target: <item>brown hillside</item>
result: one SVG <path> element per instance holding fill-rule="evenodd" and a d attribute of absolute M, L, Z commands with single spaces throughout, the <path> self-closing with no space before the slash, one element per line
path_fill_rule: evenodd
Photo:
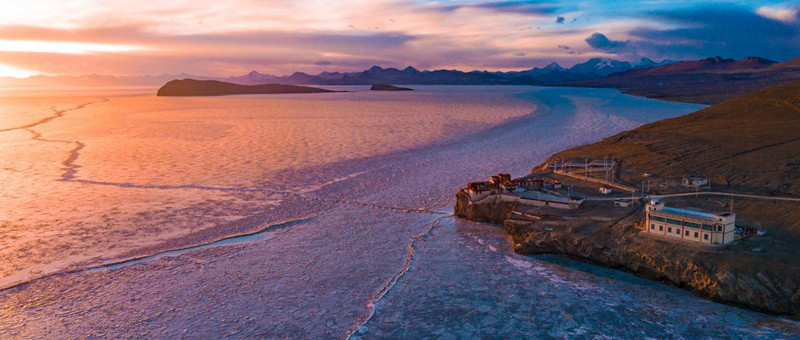
<path fill-rule="evenodd" d="M 800 197 L 800 80 L 738 97 L 685 116 L 652 123 L 605 139 L 595 144 L 582 146 L 559 153 L 553 157 L 572 158 L 596 158 L 612 156 L 623 161 L 618 177 L 622 181 L 630 183 L 640 183 L 644 172 L 654 175 L 653 179 L 697 174 L 708 176 L 717 189 L 773 195 L 787 195 Z"/>
<path fill-rule="evenodd" d="M 777 64 L 767 59 L 751 57 L 736 61 L 731 59 L 711 58 L 695 61 L 680 62 L 649 69 L 643 69 L 614 74 L 604 78 L 563 84 L 572 86 L 617 88 L 623 92 L 654 98 L 675 101 L 708 104 L 716 104 L 750 92 L 793 81 L 800 80 L 800 58 Z"/>
<path fill-rule="evenodd" d="M 797 57 L 782 63 L 776 64 L 771 67 L 775 68 L 800 68 L 800 57 Z"/>
<path fill-rule="evenodd" d="M 683 175 L 704 175 L 710 177 L 713 191 L 800 197 L 800 80 L 740 96 L 682 117 L 660 121 L 612 136 L 594 144 L 581 146 L 556 154 L 550 160 L 562 158 L 602 158 L 610 155 L 620 161 L 614 180 L 639 187 L 648 172 L 652 193 L 663 193 L 667 190 L 688 190 L 676 188 L 675 183 Z M 536 253 L 543 245 L 555 247 L 557 253 L 571 254 L 611 266 L 620 266 L 643 276 L 652 277 L 690 288 L 699 294 L 713 299 L 776 313 L 787 313 L 800 320 L 800 230 L 800 204 L 796 202 L 717 196 L 690 196 L 665 199 L 669 205 L 720 212 L 734 210 L 738 226 L 765 228 L 767 235 L 744 238 L 720 249 L 686 247 L 656 238 L 641 237 L 637 229 L 612 228 L 592 230 L 588 237 L 569 232 L 552 242 L 544 242 L 547 238 L 531 232 L 514 234 L 514 242 L 528 246 L 523 253 Z M 666 190 L 667 179 L 674 184 Z"/>
<path fill-rule="evenodd" d="M 683 61 L 652 68 L 636 69 L 628 71 L 618 75 L 660 75 L 682 73 L 704 72 L 717 71 L 731 71 L 752 70 L 769 67 L 777 63 L 775 61 L 757 57 L 748 57 L 740 60 L 726 59 L 719 57 L 716 57 L 693 61 Z"/>

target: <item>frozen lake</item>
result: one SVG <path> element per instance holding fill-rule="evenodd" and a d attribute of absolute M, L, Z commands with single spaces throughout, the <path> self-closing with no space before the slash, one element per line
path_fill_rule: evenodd
<path fill-rule="evenodd" d="M 135 89 L 100 93 L 76 92 L 62 97 L 47 93 L 0 93 L 0 202 L 0 288 L 0 338 L 37 338 L 48 337 L 327 338 L 622 337 L 777 337 L 797 329 L 790 321 L 700 299 L 685 291 L 562 258 L 517 256 L 502 229 L 450 217 L 456 191 L 467 182 L 501 171 L 520 177 L 556 150 L 589 143 L 648 122 L 693 112 L 700 106 L 643 99 L 604 89 L 542 88 L 523 86 L 415 86 L 416 92 L 367 92 L 364 87 L 350 87 L 349 93 L 198 98 L 158 98 Z"/>

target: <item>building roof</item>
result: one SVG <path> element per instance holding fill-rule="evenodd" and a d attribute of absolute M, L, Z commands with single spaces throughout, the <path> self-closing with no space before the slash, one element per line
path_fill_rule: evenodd
<path fill-rule="evenodd" d="M 520 197 L 528 199 L 559 202 L 568 203 L 570 198 L 562 196 L 558 196 L 538 191 L 534 192 L 527 192 L 518 194 Z"/>
<path fill-rule="evenodd" d="M 664 207 L 659 211 L 676 214 L 682 215 L 690 217 L 709 220 L 716 221 L 717 215 L 709 213 L 685 209 L 676 208 L 672 207 Z"/>

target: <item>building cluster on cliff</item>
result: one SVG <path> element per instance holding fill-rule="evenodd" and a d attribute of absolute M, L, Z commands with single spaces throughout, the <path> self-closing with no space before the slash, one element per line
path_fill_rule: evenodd
<path fill-rule="evenodd" d="M 564 195 L 558 192 L 563 186 L 561 182 L 555 179 L 545 178 L 527 177 L 512 179 L 510 174 L 504 173 L 500 173 L 494 176 L 491 176 L 489 181 L 485 182 L 471 182 L 467 184 L 465 191 L 469 196 L 471 201 L 477 201 L 493 195 L 499 195 L 501 199 L 505 200 L 516 201 L 523 204 L 537 206 L 545 206 L 562 209 L 576 209 L 583 203 L 584 198 L 572 195 Z"/>

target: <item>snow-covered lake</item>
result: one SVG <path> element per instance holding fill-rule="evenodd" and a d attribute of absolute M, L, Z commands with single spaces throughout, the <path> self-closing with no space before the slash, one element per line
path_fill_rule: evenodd
<path fill-rule="evenodd" d="M 583 337 L 742 337 L 777 336 L 794 328 L 793 322 L 703 300 L 685 291 L 554 256 L 530 258 L 514 254 L 502 229 L 450 217 L 456 191 L 466 183 L 502 171 L 521 176 L 555 151 L 596 140 L 645 123 L 696 111 L 700 106 L 636 98 L 605 89 L 543 88 L 520 86 L 415 86 L 415 92 L 367 92 L 365 87 L 348 87 L 349 93 L 198 98 L 159 98 L 136 90 L 101 93 L 74 92 L 69 95 L 2 93 L 0 102 L 0 288 L 28 282 L 0 293 L 0 338 L 84 337 L 255 338 L 339 338 L 348 336 L 370 338 Z"/>

